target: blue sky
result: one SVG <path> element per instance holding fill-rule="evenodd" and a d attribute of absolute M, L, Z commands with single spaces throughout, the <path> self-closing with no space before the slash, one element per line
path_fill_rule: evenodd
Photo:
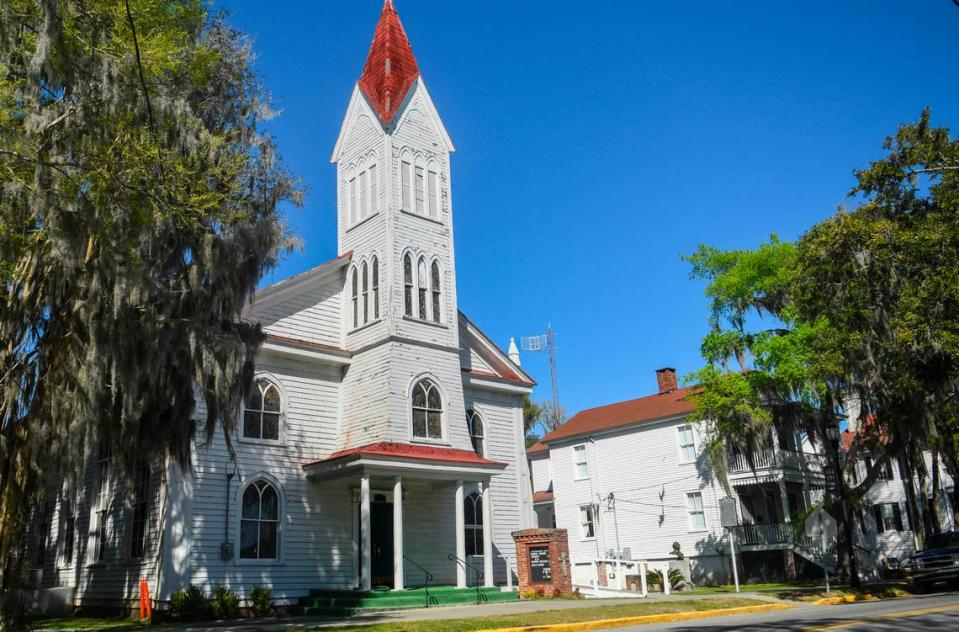
<path fill-rule="evenodd" d="M 700 367 L 699 342 L 706 329 L 707 309 L 702 284 L 688 280 L 688 266 L 679 258 L 702 242 L 721 248 L 750 248 L 774 233 L 791 240 L 841 205 L 853 183 L 852 171 L 882 156 L 881 140 L 930 105 L 934 121 L 959 133 L 959 8 L 950 0 L 807 2 L 594 2 L 397 0 L 396 4 L 432 96 L 457 147 L 452 172 L 459 306 L 504 348 L 510 337 L 541 333 L 549 320 L 557 332 L 560 396 L 568 412 L 652 393 L 656 387 L 654 369 L 674 365 L 682 375 Z M 383 0 L 301 2 L 246 0 L 216 0 L 233 15 L 231 22 L 253 36 L 258 68 L 282 115 L 268 125 L 289 165 L 310 188 L 304 208 L 287 213 L 293 230 L 305 241 L 305 251 L 290 256 L 264 282 L 281 279 L 335 257 L 335 173 L 328 160 L 354 84 L 361 71 Z M 540 383 L 536 398 L 549 399 L 549 374 L 545 356 L 525 354 L 524 366 Z"/>

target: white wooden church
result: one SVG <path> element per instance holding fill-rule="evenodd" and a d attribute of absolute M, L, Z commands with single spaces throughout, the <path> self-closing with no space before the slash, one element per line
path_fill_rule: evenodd
<path fill-rule="evenodd" d="M 332 156 L 338 184 L 338 258 L 259 291 L 246 316 L 261 322 L 268 336 L 258 358 L 255 387 L 246 402 L 232 456 L 221 434 L 209 446 L 197 440 L 192 475 L 162 462 L 141 470 L 133 487 L 124 484 L 106 452 L 93 456 L 84 488 L 74 498 L 58 497 L 38 523 L 35 582 L 45 595 L 79 607 L 135 604 L 141 576 L 161 606 L 175 590 L 197 583 L 208 591 L 222 584 L 243 595 L 256 585 L 270 587 L 279 603 L 294 603 L 314 589 L 368 590 L 379 586 L 396 590 L 423 583 L 426 568 L 437 585 L 464 587 L 477 581 L 488 586 L 507 584 L 514 550 L 511 531 L 536 526 L 524 447 L 522 401 L 535 384 L 520 367 L 518 354 L 506 355 L 457 307 L 450 155 L 454 147 L 431 99 L 394 6 L 386 1 L 363 72 L 354 90 Z"/>

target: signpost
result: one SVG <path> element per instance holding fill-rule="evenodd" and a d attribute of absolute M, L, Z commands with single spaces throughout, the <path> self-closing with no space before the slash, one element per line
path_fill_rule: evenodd
<path fill-rule="evenodd" d="M 821 559 L 825 574 L 826 592 L 830 593 L 829 572 L 826 557 L 828 549 L 828 544 L 831 540 L 835 540 L 838 533 L 837 524 L 834 518 L 821 507 L 820 507 L 808 517 L 805 522 L 805 531 L 807 536 L 812 538 L 819 537 L 821 542 Z"/>
<path fill-rule="evenodd" d="M 731 556 L 734 580 L 736 592 L 740 592 L 737 566 L 736 561 L 735 544 L 734 527 L 738 526 L 738 520 L 736 508 L 736 499 L 729 497 L 725 497 L 719 501 L 720 509 L 721 525 L 727 529 L 729 534 Z"/>

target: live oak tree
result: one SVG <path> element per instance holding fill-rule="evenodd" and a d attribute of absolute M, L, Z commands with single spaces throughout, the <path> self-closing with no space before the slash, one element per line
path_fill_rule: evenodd
<path fill-rule="evenodd" d="M 209 16 L 201 0 L 5 0 L 0 7 L 0 389 L 0 595 L 11 596 L 21 572 L 28 512 L 43 494 L 76 484 L 85 458 L 99 445 L 111 446 L 116 461 L 130 471 L 138 460 L 167 457 L 187 466 L 194 433 L 193 413 L 198 397 L 204 402 L 208 421 L 202 430 L 208 438 L 218 427 L 230 437 L 243 396 L 251 380 L 254 356 L 262 337 L 259 327 L 240 317 L 259 278 L 292 243 L 278 212 L 282 202 L 299 202 L 300 192 L 259 124 L 272 114 L 263 87 L 253 72 L 249 42 L 219 16 Z"/>
<path fill-rule="evenodd" d="M 722 469 L 726 444 L 737 446 L 751 459 L 772 427 L 782 432 L 804 431 L 811 441 L 826 446 L 827 468 L 835 472 L 826 502 L 840 521 L 843 565 L 853 581 L 857 580 L 852 544 L 852 517 L 888 456 L 897 458 L 905 475 L 911 527 L 919 538 L 939 528 L 937 502 L 930 511 L 921 499 L 931 482 L 934 498 L 939 498 L 938 466 L 928 473 L 923 452 L 932 450 L 934 464 L 940 457 L 953 477 L 957 476 L 957 345 L 959 330 L 959 145 L 945 129 L 931 127 L 927 111 L 917 123 L 901 127 L 885 144 L 888 155 L 857 174 L 858 185 L 851 191 L 858 206 L 813 226 L 795 245 L 774 240 L 753 251 L 723 252 L 703 246 L 690 258 L 694 277 L 708 280 L 707 294 L 712 300 L 711 330 L 701 345 L 708 365 L 692 376 L 702 386 L 696 414 L 711 427 L 711 461 Z M 859 429 L 845 454 L 834 440 L 839 420 L 853 410 Z M 868 456 L 874 463 L 863 480 L 854 485 L 849 470 Z"/>
<path fill-rule="evenodd" d="M 864 414 L 865 433 L 888 447 L 907 471 L 919 480 L 906 487 L 915 530 L 920 536 L 937 531 L 940 523 L 938 467 L 927 468 L 923 451 L 932 450 L 934 463 L 940 459 L 954 480 L 959 474 L 959 454 L 957 450 L 957 391 L 959 387 L 959 141 L 950 138 L 948 129 L 934 127 L 926 110 L 915 124 L 904 125 L 883 145 L 889 154 L 856 174 L 858 183 L 852 192 L 861 203 L 851 212 L 841 212 L 812 228 L 798 243 L 792 296 L 798 317 L 836 335 L 816 339 L 816 354 L 833 358 L 849 382 Z M 922 501 L 930 484 L 936 500 L 929 508 Z M 959 496 L 953 496 L 952 507 L 959 511 Z M 959 518 L 950 516 L 954 528 L 959 528 Z"/>

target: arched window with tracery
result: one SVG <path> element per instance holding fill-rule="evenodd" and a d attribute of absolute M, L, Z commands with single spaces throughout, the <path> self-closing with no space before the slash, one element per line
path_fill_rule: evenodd
<path fill-rule="evenodd" d="M 443 438 L 442 405 L 442 398 L 439 388 L 429 379 L 423 379 L 414 385 L 412 395 L 412 435 L 414 439 L 438 440 Z"/>
<path fill-rule="evenodd" d="M 354 267 L 351 272 L 351 285 L 352 307 L 352 327 L 354 328 L 358 327 L 359 323 L 358 298 L 359 292 L 358 273 L 356 268 Z"/>
<path fill-rule="evenodd" d="M 363 262 L 362 267 L 362 289 L 363 323 L 365 324 L 369 322 L 369 289 L 368 266 L 367 262 Z"/>
<path fill-rule="evenodd" d="M 371 269 L 372 281 L 373 319 L 379 319 L 380 311 L 379 278 L 379 272 L 378 259 L 375 255 L 372 259 Z"/>
<path fill-rule="evenodd" d="M 428 174 L 427 178 L 428 192 L 428 212 L 430 217 L 435 219 L 439 218 L 440 212 L 440 190 L 438 169 L 435 162 L 430 161 L 428 165 Z"/>
<path fill-rule="evenodd" d="M 241 513 L 240 559 L 251 559 L 270 560 L 277 559 L 279 550 L 279 531 L 280 497 L 276 488 L 265 479 L 258 479 L 251 483 L 244 491 L 242 496 Z"/>
<path fill-rule="evenodd" d="M 479 493 L 473 492 L 464 498 L 464 522 L 466 549 L 466 556 L 480 556 L 484 554 L 483 537 L 483 521 L 482 498 Z"/>
<path fill-rule="evenodd" d="M 404 294 L 405 316 L 413 316 L 413 280 L 412 257 L 410 253 L 406 253 L 404 257 Z"/>
<path fill-rule="evenodd" d="M 423 320 L 427 320 L 428 304 L 427 300 L 428 294 L 428 278 L 427 267 L 425 259 L 421 257 L 418 263 L 417 274 L 418 296 L 418 310 L 419 318 Z"/>
<path fill-rule="evenodd" d="M 246 399 L 243 417 L 243 438 L 261 440 L 279 440 L 279 435 L 281 408 L 281 398 L 277 386 L 267 379 L 261 379 L 256 380 Z"/>
<path fill-rule="evenodd" d="M 471 409 L 467 411 L 467 420 L 469 433 L 474 451 L 480 456 L 485 456 L 485 449 L 486 445 L 485 438 L 485 428 L 484 423 L 480 415 Z"/>
<path fill-rule="evenodd" d="M 441 283 L 440 270 L 438 262 L 434 261 L 431 266 L 430 285 L 432 300 L 432 320 L 436 323 L 440 323 L 442 314 L 441 309 Z"/>

